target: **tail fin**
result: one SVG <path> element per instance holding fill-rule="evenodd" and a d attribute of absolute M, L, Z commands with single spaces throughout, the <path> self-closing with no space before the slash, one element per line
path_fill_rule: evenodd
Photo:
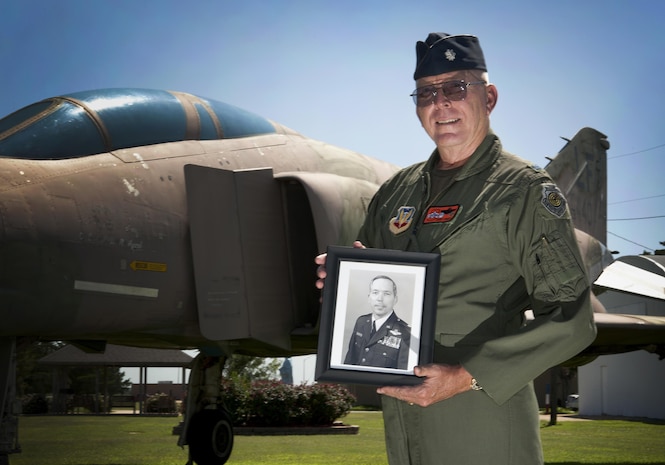
<path fill-rule="evenodd" d="M 583 128 L 565 145 L 545 168 L 564 194 L 568 202 L 574 226 L 595 238 L 603 244 L 607 244 L 607 157 L 606 152 L 610 146 L 606 136 L 597 130 L 590 128 Z"/>

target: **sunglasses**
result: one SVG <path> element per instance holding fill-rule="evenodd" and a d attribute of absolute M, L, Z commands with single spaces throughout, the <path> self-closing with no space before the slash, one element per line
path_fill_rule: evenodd
<path fill-rule="evenodd" d="M 463 80 L 455 80 L 451 81 L 446 81 L 439 85 L 429 85 L 418 88 L 410 95 L 413 99 L 415 104 L 420 107 L 429 105 L 434 102 L 436 97 L 440 92 L 442 96 L 450 101 L 460 101 L 465 99 L 467 94 L 467 88 L 472 85 L 486 84 L 485 81 L 466 82 Z"/>

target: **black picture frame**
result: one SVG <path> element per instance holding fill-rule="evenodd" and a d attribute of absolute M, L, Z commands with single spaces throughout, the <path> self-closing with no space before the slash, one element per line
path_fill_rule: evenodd
<path fill-rule="evenodd" d="M 423 381 L 412 373 L 415 366 L 432 362 L 435 316 L 438 297 L 438 288 L 441 254 L 378 249 L 361 249 L 349 247 L 331 246 L 327 250 L 326 270 L 327 274 L 323 292 L 315 376 L 315 380 L 354 384 L 389 385 L 416 385 Z M 367 338 L 367 326 L 370 322 L 369 288 L 372 280 L 379 276 L 388 277 L 396 284 L 398 298 L 394 310 L 398 318 L 408 324 L 410 337 L 405 339 L 403 322 L 382 326 L 383 332 L 373 337 L 374 346 L 385 350 L 372 360 L 387 354 L 393 354 L 403 346 L 404 341 L 409 339 L 407 362 L 404 366 L 404 352 L 400 352 L 400 367 L 387 367 L 376 364 L 366 365 L 367 359 L 360 362 L 351 362 L 350 343 L 351 337 Z"/>

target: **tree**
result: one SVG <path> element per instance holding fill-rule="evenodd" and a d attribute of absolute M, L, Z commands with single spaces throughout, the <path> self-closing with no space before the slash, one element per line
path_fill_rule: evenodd
<path fill-rule="evenodd" d="M 656 249 L 654 252 L 655 255 L 665 255 L 665 249 Z M 665 241 L 658 242 L 661 246 L 665 246 Z"/>
<path fill-rule="evenodd" d="M 40 359 L 64 346 L 64 343 L 56 341 L 36 341 L 30 338 L 17 338 L 16 348 L 17 364 L 17 396 L 21 397 L 28 394 L 45 394 L 51 391 L 52 381 L 52 372 L 50 368 L 43 366 L 38 363 Z"/>
<path fill-rule="evenodd" d="M 241 385 L 247 385 L 254 380 L 270 380 L 279 379 L 279 368 L 281 365 L 280 359 L 265 358 L 234 354 L 228 359 L 223 373 L 225 377 Z"/>
<path fill-rule="evenodd" d="M 68 375 L 72 391 L 78 394 L 96 394 L 98 388 L 102 394 L 106 392 L 110 395 L 120 394 L 131 387 L 131 381 L 125 378 L 125 373 L 120 371 L 118 367 L 106 367 L 106 380 L 104 378 L 104 370 L 98 367 L 73 367 L 68 370 Z M 106 385 L 104 385 L 104 381 L 106 381 Z"/>

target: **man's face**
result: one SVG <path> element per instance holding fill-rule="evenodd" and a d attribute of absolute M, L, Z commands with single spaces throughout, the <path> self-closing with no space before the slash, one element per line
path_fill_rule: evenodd
<path fill-rule="evenodd" d="M 469 156 L 480 144 L 489 131 L 489 116 L 496 102 L 497 94 L 494 85 L 468 85 L 465 100 L 451 101 L 438 92 L 432 103 L 424 106 L 417 106 L 417 114 L 424 129 L 436 144 L 441 154 L 448 153 L 463 153 Z M 422 78 L 416 81 L 417 88 L 429 85 L 439 85 L 444 82 L 463 79 L 466 83 L 480 80 L 467 71 L 456 71 Z"/>
<path fill-rule="evenodd" d="M 397 297 L 394 292 L 393 282 L 387 279 L 381 278 L 373 281 L 370 287 L 369 300 L 370 306 L 376 317 L 380 318 L 385 316 L 392 312 L 394 306 L 397 300 Z"/>

